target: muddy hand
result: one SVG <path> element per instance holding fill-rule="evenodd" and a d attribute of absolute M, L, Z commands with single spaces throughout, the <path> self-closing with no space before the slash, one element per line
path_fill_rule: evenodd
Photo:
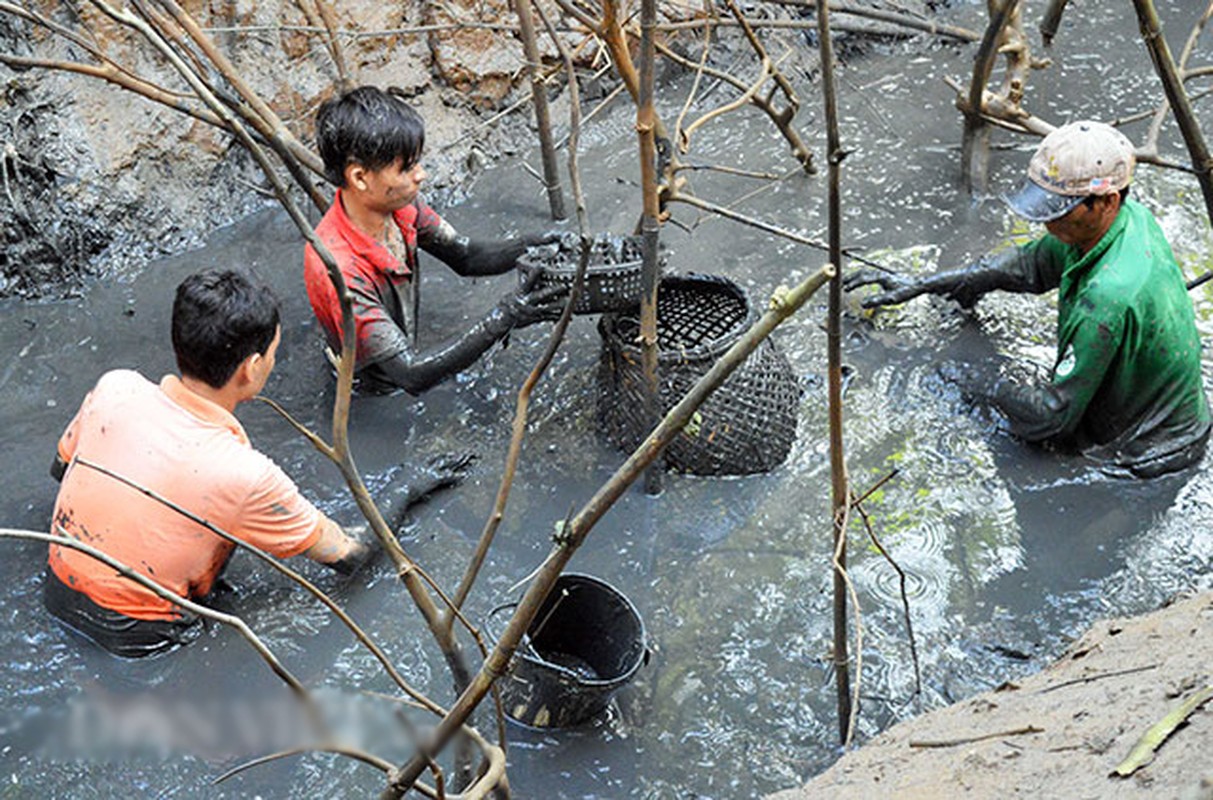
<path fill-rule="evenodd" d="M 477 457 L 473 452 L 447 454 L 431 457 L 422 468 L 405 461 L 399 468 L 403 477 L 393 482 L 387 493 L 388 518 L 393 528 L 398 527 L 410 508 L 426 500 L 438 491 L 458 485 L 464 480 Z"/>
<path fill-rule="evenodd" d="M 957 387 L 962 397 L 971 402 L 995 397 L 1006 387 L 1013 384 L 1002 376 L 1001 364 L 1003 359 L 997 357 L 978 363 L 955 361 L 945 361 L 937 366 L 936 372 L 942 380 Z"/>
<path fill-rule="evenodd" d="M 559 243 L 563 246 L 566 237 L 573 236 L 575 241 L 576 235 L 571 232 L 553 229 L 545 232 L 527 235 L 522 237 L 522 242 L 528 247 L 533 247 L 542 245 Z"/>
<path fill-rule="evenodd" d="M 538 322 L 557 319 L 563 310 L 569 290 L 567 286 L 556 284 L 539 287 L 542 271 L 538 270 L 526 275 L 518 291 L 502 299 L 499 306 L 511 321 L 512 327 L 521 328 Z"/>
<path fill-rule="evenodd" d="M 897 273 L 871 269 L 861 269 L 844 278 L 843 289 L 849 292 L 857 288 L 875 284 L 885 291 L 866 298 L 861 302 L 861 306 L 868 309 L 886 305 L 902 303 L 927 291 L 921 280 L 907 278 Z"/>
<path fill-rule="evenodd" d="M 422 488 L 426 489 L 426 494 L 445 488 L 456 486 L 466 478 L 472 466 L 478 458 L 477 454 L 471 452 L 442 454 L 432 457 L 427 463 L 426 467 L 428 475 L 421 480 Z"/>

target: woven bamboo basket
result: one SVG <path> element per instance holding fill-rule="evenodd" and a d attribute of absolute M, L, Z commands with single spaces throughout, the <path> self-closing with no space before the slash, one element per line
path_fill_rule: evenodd
<path fill-rule="evenodd" d="M 675 438 L 663 454 L 667 466 L 678 471 L 700 475 L 736 475 L 770 471 L 784 461 L 796 437 L 800 387 L 785 357 L 769 339 L 763 342 L 702 405 L 690 424 Z M 723 277 L 691 274 L 663 278 L 658 293 L 659 372 L 662 413 L 668 412 L 748 328 L 755 317 L 743 289 Z M 625 451 L 633 451 L 650 431 L 644 412 L 644 378 L 639 344 L 639 309 L 602 316 L 598 326 L 603 343 L 598 374 L 597 421 L 606 440 Z"/>
<path fill-rule="evenodd" d="M 642 290 L 641 275 L 642 261 L 641 236 L 622 237 L 610 234 L 599 234 L 593 241 L 586 272 L 584 289 L 573 311 L 578 314 L 594 314 L 624 310 L 638 305 Z M 580 242 L 576 236 L 567 236 L 559 242 L 529 248 L 518 260 L 519 267 L 525 270 L 540 268 L 543 274 L 537 283 L 540 288 L 552 285 L 572 287 L 580 253 Z"/>

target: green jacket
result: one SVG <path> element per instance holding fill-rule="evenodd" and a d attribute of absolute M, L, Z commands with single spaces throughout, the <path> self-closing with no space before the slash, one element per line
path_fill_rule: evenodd
<path fill-rule="evenodd" d="M 1178 468 L 1199 458 L 1210 428 L 1210 414 L 1201 376 L 1200 341 L 1184 279 L 1161 229 L 1148 209 L 1128 198 L 1110 228 L 1094 248 L 1086 254 L 1048 234 L 998 260 L 1010 279 L 1006 288 L 1040 292 L 1058 287 L 1058 346 L 1047 406 L 1051 413 L 1016 415 L 1016 403 L 995 402 L 1007 412 L 1015 433 L 1032 440 L 1062 438 L 1073 442 L 1086 454 L 1147 475 Z"/>

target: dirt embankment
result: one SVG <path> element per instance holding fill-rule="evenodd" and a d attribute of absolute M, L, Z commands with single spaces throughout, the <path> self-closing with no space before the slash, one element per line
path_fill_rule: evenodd
<path fill-rule="evenodd" d="M 231 137 L 206 124 L 94 77 L 41 67 L 15 69 L 0 64 L 0 295 L 60 295 L 74 290 L 83 274 L 133 270 L 154 256 L 195 246 L 207 232 L 274 202 L 264 191 L 268 184 L 251 158 Z M 354 83 L 399 86 L 409 93 L 427 121 L 429 196 L 447 200 L 467 186 L 479 167 L 532 142 L 528 113 L 515 113 L 490 126 L 483 123 L 530 88 L 522 85 L 520 45 L 510 32 L 486 28 L 407 33 L 410 28 L 449 24 L 453 14 L 486 23 L 513 24 L 507 0 L 457 0 L 450 4 L 350 1 L 334 5 L 339 29 L 381 33 L 344 39 L 344 57 Z M 251 3 L 184 3 L 244 78 L 304 143 L 311 143 L 314 111 L 334 90 L 338 75 L 314 21 L 303 17 L 299 4 L 285 0 L 263 0 Z M 172 90 L 184 90 L 184 84 L 143 39 L 121 30 L 86 5 L 83 18 L 55 0 L 37 0 L 27 6 L 67 29 L 92 34 L 114 63 Z M 0 13 L 0 52 L 46 62 L 101 63 L 65 38 L 10 14 Z"/>
<path fill-rule="evenodd" d="M 1078 639 L 1056 663 L 1031 677 L 897 725 L 844 757 L 802 788 L 774 795 L 770 800 L 898 798 L 904 800 L 968 797 L 987 798 L 1025 797 L 1106 800 L 1112 798 L 1164 798 L 1179 800 L 1213 800 L 1213 700 L 1199 709 L 1158 748 L 1152 762 L 1125 778 L 1111 774 L 1152 726 L 1213 682 L 1213 593 L 1203 593 L 1141 617 L 1100 621 Z"/>
<path fill-rule="evenodd" d="M 94 77 L 45 66 L 50 63 L 101 66 L 105 62 L 47 28 L 0 10 L 0 52 L 39 66 L 0 66 L 0 295 L 62 295 L 76 290 L 83 275 L 133 271 L 155 256 L 195 247 L 207 232 L 275 202 L 257 165 L 233 138 L 200 121 Z M 427 196 L 439 206 L 460 196 L 486 164 L 534 145 L 527 83 L 510 0 L 407 1 L 400 3 L 349 0 L 331 5 L 351 82 L 403 88 L 427 120 Z M 306 16 L 294 0 L 212 3 L 190 0 L 182 3 L 251 88 L 270 105 L 295 136 L 310 145 L 315 108 L 334 92 L 340 78 L 320 21 Z M 31 0 L 25 7 L 91 43 L 119 68 L 170 91 L 190 93 L 187 85 L 144 39 L 108 20 L 89 3 L 77 7 L 52 0 Z M 576 49 L 583 62 L 582 100 L 593 105 L 618 79 L 602 70 L 598 45 Z M 815 73 L 816 53 L 797 31 L 781 31 L 777 50 L 793 53 L 786 70 Z M 913 35 L 914 31 L 859 19 L 840 38 L 861 50 L 873 39 Z M 702 5 L 686 0 L 662 3 L 665 20 L 702 15 Z M 669 41 L 698 57 L 700 33 L 690 28 Z M 749 50 L 735 30 L 723 29 L 714 48 L 727 56 L 730 40 Z M 805 10 L 770 4 L 755 14 L 795 17 Z M 925 16 L 932 4 L 923 0 L 903 0 L 902 7 Z M 559 64 L 554 47 L 540 39 L 546 64 Z M 568 116 L 558 98 L 551 114 L 558 124 Z M 585 34 L 567 33 L 570 48 L 586 40 Z M 857 5 L 879 5 L 881 0 L 858 0 Z"/>

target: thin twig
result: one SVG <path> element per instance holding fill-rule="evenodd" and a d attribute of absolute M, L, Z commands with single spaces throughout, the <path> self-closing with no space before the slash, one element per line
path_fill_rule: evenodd
<path fill-rule="evenodd" d="M 695 164 L 683 163 L 675 171 L 711 171 L 743 177 L 769 181 L 780 181 L 786 179 L 789 174 L 779 175 L 772 173 L 754 171 L 720 165 L 706 164 Z M 798 174 L 798 170 L 790 174 Z"/>
<path fill-rule="evenodd" d="M 861 495 L 857 498 L 853 497 L 851 501 L 851 506 L 856 509 L 873 494 L 899 474 L 900 469 L 894 469 L 880 479 Z"/>
<path fill-rule="evenodd" d="M 305 747 L 293 748 L 265 755 L 240 764 L 230 769 L 212 780 L 212 785 L 217 785 L 236 775 L 255 767 L 293 756 L 315 753 L 329 753 L 345 756 L 377 768 L 386 773 L 394 766 L 385 760 L 360 750 L 339 745 L 332 744 L 313 747 Z"/>
<path fill-rule="evenodd" d="M 1082 684 L 1104 679 L 1124 676 L 1152 670 L 1159 667 L 1158 662 L 1148 665 L 1096 674 L 1069 680 L 1040 689 L 1036 693 L 1041 694 L 1074 685 Z"/>
<path fill-rule="evenodd" d="M 726 218 L 819 250 L 829 251 L 829 244 L 774 225 L 691 195 L 675 192 L 668 198 L 670 202 L 680 202 L 718 215 Z M 849 249 L 844 249 L 843 253 L 853 260 L 875 267 L 888 270 L 888 268 L 862 258 Z"/>
<path fill-rule="evenodd" d="M 907 576 L 905 572 L 887 550 L 875 533 L 870 517 L 862 505 L 862 499 L 858 498 L 852 500 L 852 506 L 859 514 L 871 541 L 885 559 L 897 573 L 899 581 L 899 590 L 902 602 L 903 614 L 914 668 L 915 680 L 915 695 L 921 694 L 921 670 L 913 628 L 907 586 Z M 870 489 L 866 496 L 878 488 L 879 484 Z M 893 475 L 890 475 L 880 482 L 881 484 Z"/>
<path fill-rule="evenodd" d="M 910 740 L 909 744 L 910 748 L 944 748 L 974 743 L 996 738 L 1042 733 L 1044 729 L 1031 725 L 1019 728 L 969 737 L 940 740 Z"/>
<path fill-rule="evenodd" d="M 703 27 L 703 43 L 699 62 L 695 68 L 692 84 L 688 91 L 682 108 L 674 124 L 674 129 L 680 143 L 688 140 L 683 131 L 683 122 L 694 101 L 700 85 L 711 49 L 711 40 L 714 29 L 713 22 L 718 21 L 712 0 L 705 0 L 706 23 Z"/>
<path fill-rule="evenodd" d="M 966 42 L 976 42 L 981 38 L 977 33 L 960 27 L 939 24 L 930 19 L 892 11 L 863 6 L 855 6 L 845 3 L 833 2 L 827 4 L 828 12 L 863 17 Z M 818 0 L 767 0 L 778 5 L 816 9 Z M 832 29 L 836 23 L 831 22 Z"/>
<path fill-rule="evenodd" d="M 472 558 L 453 597 L 447 619 L 448 629 L 451 622 L 451 615 L 461 609 L 477 577 L 502 520 L 511 491 L 525 433 L 530 401 L 534 389 L 548 368 L 562 342 L 574 309 L 583 291 L 585 272 L 588 265 L 591 244 L 581 188 L 578 160 L 578 140 L 580 128 L 580 116 L 578 90 L 571 59 L 542 8 L 537 3 L 535 9 L 553 41 L 561 52 L 565 69 L 569 73 L 570 115 L 569 171 L 581 237 L 581 252 L 570 295 L 543 352 L 520 389 L 517 398 L 513 425 L 502 476 L 492 511 L 483 529 Z"/>
<path fill-rule="evenodd" d="M 267 405 L 276 412 L 301 435 L 305 437 L 313 446 L 317 450 L 330 459 L 336 458 L 335 451 L 321 437 L 299 422 L 277 402 L 268 397 L 258 394 L 254 399 Z"/>

